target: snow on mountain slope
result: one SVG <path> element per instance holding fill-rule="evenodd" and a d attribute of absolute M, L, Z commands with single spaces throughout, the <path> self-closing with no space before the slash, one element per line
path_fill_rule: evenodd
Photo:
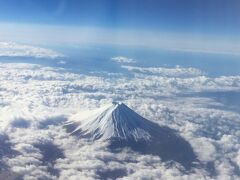
<path fill-rule="evenodd" d="M 192 167 L 192 163 L 197 161 L 196 157 L 189 143 L 175 133 L 175 131 L 167 127 L 162 127 L 157 124 L 147 120 L 138 114 L 128 107 L 123 103 L 118 103 L 114 102 L 114 103 L 92 111 L 87 111 L 79 113 L 70 118 L 66 125 L 68 132 L 81 138 L 86 138 L 90 140 L 110 140 L 109 148 L 114 151 L 125 147 L 129 147 L 133 150 L 139 152 L 143 154 L 149 154 L 156 155 L 160 156 L 163 161 L 174 161 L 178 162 L 188 169 Z"/>
<path fill-rule="evenodd" d="M 156 128 L 153 123 L 150 122 L 139 115 L 132 110 L 123 103 L 112 102 L 114 103 L 103 107 L 96 110 L 90 111 L 86 111 L 75 115 L 71 118 L 67 125 L 70 126 L 74 124 L 75 128 L 72 132 L 73 134 L 80 133 L 84 137 L 89 137 L 94 140 L 98 139 L 105 140 L 113 138 L 118 138 L 124 140 L 132 140 L 136 141 L 141 140 L 149 140 L 151 137 L 151 133 L 155 132 Z"/>

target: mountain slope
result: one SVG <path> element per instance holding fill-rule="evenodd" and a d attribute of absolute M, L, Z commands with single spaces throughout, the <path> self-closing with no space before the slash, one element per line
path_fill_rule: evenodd
<path fill-rule="evenodd" d="M 183 165 L 186 169 L 190 169 L 194 162 L 198 162 L 192 148 L 188 142 L 181 137 L 173 130 L 167 127 L 162 127 L 152 122 L 147 120 L 122 103 L 113 103 L 93 111 L 82 112 L 71 117 L 66 125 L 68 132 L 81 138 L 86 138 L 90 140 L 100 140 L 109 141 L 109 149 L 114 151 L 119 150 L 125 147 L 129 147 L 133 150 L 139 152 L 143 154 L 149 154 L 156 155 L 160 156 L 163 161 L 175 161 Z"/>
<path fill-rule="evenodd" d="M 93 140 L 102 139 L 100 140 L 105 140 L 113 138 L 117 138 L 120 140 L 132 140 L 136 141 L 143 140 L 147 141 L 151 139 L 152 134 L 157 133 L 158 129 L 157 126 L 139 115 L 132 110 L 123 103 L 115 103 L 115 102 L 111 104 L 99 109 L 92 111 L 88 111 L 80 113 L 76 115 L 71 118 L 67 125 L 69 126 L 74 124 L 75 125 L 72 133 L 75 134 L 77 133 L 83 137 L 88 137 Z"/>

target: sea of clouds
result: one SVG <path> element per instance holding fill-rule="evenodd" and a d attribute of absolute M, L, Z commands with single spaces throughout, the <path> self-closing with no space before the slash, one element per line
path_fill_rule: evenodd
<path fill-rule="evenodd" d="M 0 159 L 0 173 L 6 171 L 23 176 L 24 179 L 105 179 L 109 178 L 134 179 L 238 179 L 240 175 L 240 116 L 239 112 L 227 109 L 224 104 L 212 98 L 192 95 L 207 91 L 216 92 L 231 91 L 240 92 L 240 76 L 233 76 L 209 77 L 198 69 L 178 67 L 172 68 L 155 67 L 149 68 L 137 67 L 133 64 L 127 65 L 121 65 L 122 61 L 129 62 L 121 57 L 120 60 L 114 59 L 133 76 L 127 76 L 123 74 L 99 76 L 72 73 L 62 68 L 49 67 L 35 64 L 17 63 L 0 63 Z M 122 101 L 144 117 L 161 125 L 166 125 L 174 129 L 190 143 L 199 160 L 209 168 L 196 167 L 186 173 L 180 164 L 163 162 L 159 156 L 143 155 L 129 149 L 125 149 L 121 152 L 115 153 L 108 150 L 106 142 L 91 142 L 69 135 L 63 125 L 70 116 L 85 109 L 93 109 L 116 100 Z"/>

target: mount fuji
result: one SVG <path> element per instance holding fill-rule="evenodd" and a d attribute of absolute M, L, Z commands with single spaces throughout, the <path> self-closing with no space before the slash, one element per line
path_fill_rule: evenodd
<path fill-rule="evenodd" d="M 181 137 L 173 130 L 167 127 L 162 127 L 155 123 L 144 118 L 135 112 L 123 103 L 119 102 L 114 102 L 110 104 L 95 110 L 81 112 L 71 117 L 65 125 L 69 133 L 80 138 L 85 138 L 92 141 L 98 140 L 109 141 L 109 148 L 114 151 L 119 150 L 125 147 L 129 147 L 133 150 L 145 154 L 149 154 L 158 155 L 164 161 L 174 161 L 179 163 L 189 170 L 191 167 L 197 160 L 192 148 L 188 142 Z"/>

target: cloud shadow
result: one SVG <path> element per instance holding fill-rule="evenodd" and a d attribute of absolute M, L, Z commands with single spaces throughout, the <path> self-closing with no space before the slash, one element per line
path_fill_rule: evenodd
<path fill-rule="evenodd" d="M 34 146 L 40 150 L 42 155 L 43 156 L 41 160 L 42 160 L 43 165 L 47 166 L 48 170 L 49 173 L 53 175 L 58 177 L 60 172 L 59 171 L 58 169 L 54 168 L 54 166 L 56 162 L 56 160 L 61 158 L 65 158 L 64 154 L 62 149 L 61 149 L 57 146 L 54 144 L 50 142 L 42 144 L 35 144 Z"/>

